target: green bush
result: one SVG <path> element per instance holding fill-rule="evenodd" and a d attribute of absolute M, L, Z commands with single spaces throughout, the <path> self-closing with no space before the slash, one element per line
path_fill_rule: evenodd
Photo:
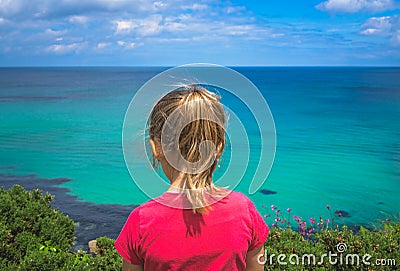
<path fill-rule="evenodd" d="M 92 270 L 110 271 L 117 270 L 121 270 L 122 266 L 122 259 L 116 250 L 114 246 L 115 240 L 105 237 L 101 237 L 96 239 L 98 252 L 92 260 L 91 264 Z"/>
<path fill-rule="evenodd" d="M 46 242 L 50 246 L 57 247 L 59 250 L 68 251 L 73 244 L 75 233 L 74 226 L 74 222 L 66 216 L 56 210 L 52 209 L 50 204 L 53 200 L 53 197 L 47 193 L 43 196 L 41 191 L 37 189 L 30 191 L 25 191 L 20 185 L 16 185 L 7 191 L 0 187 L 0 210 L 1 214 L 0 223 L 0 255 L 3 265 L 7 264 L 11 265 L 21 263 L 26 261 L 26 257 L 38 253 L 40 246 Z"/>
<path fill-rule="evenodd" d="M 70 252 L 75 237 L 74 222 L 56 209 L 52 209 L 50 204 L 54 200 L 53 196 L 47 193 L 44 196 L 41 191 L 37 189 L 31 191 L 27 191 L 19 185 L 16 185 L 7 191 L 0 187 L 0 210 L 1 214 L 0 221 L 0 270 L 52 271 L 57 270 L 80 270 L 84 271 L 91 270 L 102 270 L 106 271 L 110 270 L 121 270 L 122 264 L 122 260 L 114 247 L 114 240 L 106 237 L 97 238 L 97 245 L 99 253 L 95 255 L 91 255 L 84 252 Z"/>
<path fill-rule="evenodd" d="M 270 235 L 265 244 L 266 257 L 265 270 L 314 270 L 325 271 L 332 270 L 336 271 L 353 270 L 400 270 L 400 224 L 389 220 L 383 222 L 378 228 L 371 230 L 361 227 L 356 230 L 351 230 L 345 226 L 340 227 L 334 223 L 336 217 L 330 213 L 329 219 L 318 219 L 310 218 L 308 222 L 303 221 L 301 217 L 291 216 L 290 209 L 284 214 L 274 206 L 270 206 L 275 216 L 266 215 L 267 219 L 273 219 Z M 83 251 L 79 252 L 70 252 L 74 239 L 74 224 L 72 220 L 58 211 L 52 209 L 50 204 L 54 198 L 48 194 L 43 195 L 41 190 L 25 191 L 19 184 L 8 190 L 0 189 L 0 209 L 1 213 L 0 222 L 0 270 L 45 271 L 55 270 L 68 271 L 72 270 L 81 271 L 107 271 L 122 270 L 122 260 L 114 247 L 114 240 L 106 237 L 96 238 L 96 245 L 97 249 L 95 254 L 89 254 Z M 323 259 L 322 255 L 330 253 L 338 255 L 331 260 L 337 260 L 336 264 L 330 262 L 327 254 Z M 376 265 L 378 259 L 386 259 L 386 266 Z M 368 254 L 372 256 L 367 261 L 369 265 L 362 262 L 363 256 Z M 291 219 L 297 224 L 296 230 L 292 230 Z M 358 265 L 356 259 L 352 255 L 359 255 Z M 278 255 L 280 261 L 287 264 L 279 264 Z M 310 255 L 315 255 L 315 261 Z M 342 253 L 337 252 L 342 248 Z M 392 259 L 396 261 L 387 262 Z"/>
<path fill-rule="evenodd" d="M 337 271 L 358 270 L 400 270 L 400 224 L 389 220 L 381 222 L 380 226 L 373 230 L 367 229 L 363 227 L 351 230 L 346 226 L 340 226 L 332 223 L 336 219 L 331 214 L 329 219 L 316 219 L 310 218 L 308 223 L 300 217 L 292 216 L 297 223 L 297 231 L 291 230 L 290 217 L 290 209 L 288 209 L 285 215 L 273 205 L 271 208 L 275 214 L 274 222 L 268 239 L 265 244 L 265 270 L 333 270 Z M 266 215 L 267 218 L 273 218 L 269 215 Z M 330 212 L 330 206 L 327 207 Z M 280 256 L 280 262 L 277 260 Z"/>

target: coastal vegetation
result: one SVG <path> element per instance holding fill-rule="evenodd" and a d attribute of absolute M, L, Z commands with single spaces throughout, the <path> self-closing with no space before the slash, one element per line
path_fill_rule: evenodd
<path fill-rule="evenodd" d="M 75 224 L 69 217 L 63 214 L 56 209 L 52 209 L 51 202 L 55 199 L 52 195 L 45 193 L 38 189 L 27 191 L 19 185 L 15 185 L 7 191 L 0 187 L 0 270 L 48 271 L 61 270 L 121 270 L 122 262 L 120 257 L 113 247 L 114 240 L 106 237 L 101 237 L 97 239 L 97 249 L 96 253 L 88 253 L 84 251 L 71 251 L 75 237 Z"/>
<path fill-rule="evenodd" d="M 272 205 L 265 216 L 271 229 L 268 239 L 265 244 L 265 256 L 259 260 L 265 262 L 265 270 L 400 270 L 400 222 L 396 219 L 389 219 L 382 221 L 374 228 L 339 226 L 336 219 L 340 217 L 340 213 L 330 213 L 329 218 L 310 218 L 306 220 L 292 214 L 290 208 L 283 211 Z M 27 191 L 19 185 L 14 185 L 11 189 L 5 190 L 0 187 L 0 270 L 36 270 L 40 271 L 55 270 L 121 270 L 121 264 L 122 260 L 113 246 L 114 240 L 106 237 L 101 237 L 96 240 L 96 250 L 91 252 L 81 251 L 72 251 L 75 237 L 75 223 L 68 217 L 50 206 L 55 197 L 38 189 Z M 329 213 L 331 208 L 327 206 Z"/>
<path fill-rule="evenodd" d="M 283 212 L 273 204 L 266 212 L 265 218 L 271 221 L 271 230 L 265 245 L 265 256 L 263 260 L 266 266 L 265 270 L 317 270 L 321 271 L 332 270 L 338 271 L 357 270 L 400 270 L 400 224 L 398 218 L 388 218 L 384 221 L 380 221 L 368 227 L 354 225 L 350 227 L 339 223 L 343 214 L 339 211 L 332 212 L 330 205 L 326 206 L 328 213 L 328 218 L 320 217 L 304 219 L 291 213 L 290 207 Z M 295 227 L 293 230 L 291 220 L 295 223 Z"/>

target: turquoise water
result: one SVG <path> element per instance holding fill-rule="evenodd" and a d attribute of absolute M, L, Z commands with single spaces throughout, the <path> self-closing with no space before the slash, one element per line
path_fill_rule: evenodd
<path fill-rule="evenodd" d="M 277 133 L 277 149 L 275 162 L 267 181 L 263 184 L 264 193 L 258 192 L 250 197 L 262 213 L 262 205 L 269 206 L 273 204 L 283 209 L 290 207 L 293 213 L 304 217 L 320 215 L 328 216 L 326 205 L 330 204 L 333 210 L 343 210 L 349 213 L 349 217 L 343 218 L 344 223 L 366 224 L 389 215 L 398 215 L 400 211 L 400 68 L 294 68 L 250 67 L 236 69 L 255 83 L 267 101 L 274 117 Z M 47 178 L 67 177 L 72 180 L 62 186 L 72 189 L 71 193 L 86 201 L 97 203 L 130 204 L 140 204 L 148 199 L 132 181 L 124 162 L 121 144 L 122 126 L 125 112 L 135 92 L 145 82 L 166 68 L 2 68 L 0 74 L 0 174 L 22 175 L 33 174 Z M 247 193 L 249 180 L 245 178 L 235 190 Z M 255 131 L 255 123 L 250 120 L 245 122 L 249 131 Z M 257 149 L 257 134 L 253 133 L 252 147 Z M 251 157 L 250 172 L 255 166 L 256 157 Z M 224 162 L 217 175 L 224 170 Z M 243 112 L 242 117 L 246 119 L 247 115 Z M 147 172 L 140 172 L 144 177 Z"/>

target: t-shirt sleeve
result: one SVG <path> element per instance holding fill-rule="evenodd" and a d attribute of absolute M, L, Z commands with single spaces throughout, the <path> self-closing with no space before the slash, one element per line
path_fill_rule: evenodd
<path fill-rule="evenodd" d="M 249 246 L 249 250 L 253 250 L 262 246 L 268 237 L 269 229 L 266 223 L 260 214 L 251 200 L 249 200 L 249 205 L 248 203 L 252 229 L 252 239 Z"/>
<path fill-rule="evenodd" d="M 143 260 L 140 256 L 139 249 L 140 251 L 140 227 L 139 206 L 130 214 L 118 237 L 115 242 L 115 247 L 118 252 L 124 259 L 130 263 L 135 265 L 139 265 L 143 264 Z"/>

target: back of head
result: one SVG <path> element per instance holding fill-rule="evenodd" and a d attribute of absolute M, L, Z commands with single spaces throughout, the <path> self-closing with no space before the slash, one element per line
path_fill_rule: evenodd
<path fill-rule="evenodd" d="M 190 203 L 194 212 L 201 213 L 207 212 L 206 206 L 208 205 L 206 197 L 207 194 L 216 196 L 221 194 L 222 190 L 214 186 L 212 182 L 212 176 L 217 164 L 217 158 L 221 155 L 225 145 L 225 113 L 217 95 L 201 87 L 194 85 L 181 89 L 175 90 L 167 94 L 159 100 L 152 110 L 150 117 L 149 131 L 150 139 L 160 143 L 162 147 L 163 155 L 170 166 L 183 175 L 182 181 L 180 187 Z"/>

